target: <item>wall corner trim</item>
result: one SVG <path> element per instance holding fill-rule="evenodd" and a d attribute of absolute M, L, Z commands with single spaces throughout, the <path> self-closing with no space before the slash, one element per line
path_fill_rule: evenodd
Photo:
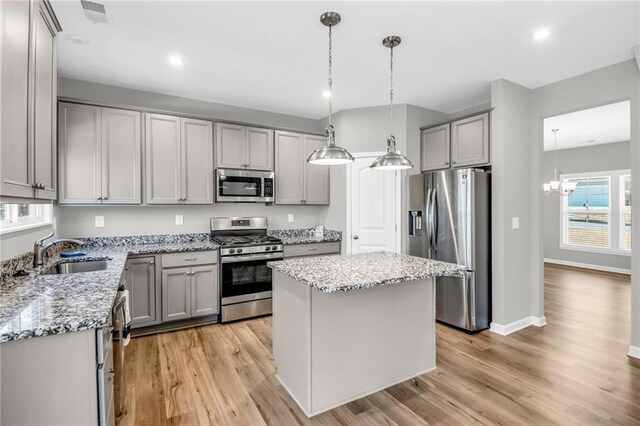
<path fill-rule="evenodd" d="M 531 317 L 526 317 L 508 324 L 507 325 L 503 325 L 493 322 L 490 325 L 490 331 L 500 335 L 505 336 L 531 326 L 541 327 L 547 324 L 545 316 L 540 317 L 530 316 Z"/>
<path fill-rule="evenodd" d="M 620 274 L 631 275 L 631 270 L 629 269 L 618 268 L 605 266 L 582 263 L 555 259 L 544 258 L 544 262 L 554 264 L 573 267 L 585 269 L 597 270 L 598 271 L 617 273 Z"/>
<path fill-rule="evenodd" d="M 632 357 L 640 359 L 640 347 L 635 346 L 630 346 L 629 349 L 627 356 Z"/>

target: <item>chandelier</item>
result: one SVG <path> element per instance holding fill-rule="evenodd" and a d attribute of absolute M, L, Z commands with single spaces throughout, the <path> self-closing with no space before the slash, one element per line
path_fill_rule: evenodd
<path fill-rule="evenodd" d="M 551 130 L 554 134 L 554 179 L 550 181 L 543 184 L 544 193 L 550 195 L 570 196 L 576 188 L 577 183 L 573 182 L 562 182 L 558 180 L 557 157 L 557 132 L 559 131 L 558 127 Z"/>

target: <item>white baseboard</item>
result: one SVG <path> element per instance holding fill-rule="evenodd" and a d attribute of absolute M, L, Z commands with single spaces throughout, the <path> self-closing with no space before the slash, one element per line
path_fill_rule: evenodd
<path fill-rule="evenodd" d="M 534 326 L 541 327 L 546 325 L 546 317 L 543 316 L 541 317 L 530 316 L 514 322 L 504 325 L 493 322 L 490 325 L 490 331 L 491 331 L 500 335 L 505 336 L 530 326 Z"/>
<path fill-rule="evenodd" d="M 640 347 L 635 346 L 631 346 L 629 347 L 628 356 L 640 359 Z"/>
<path fill-rule="evenodd" d="M 544 258 L 544 262 L 547 263 L 555 264 L 574 267 L 595 270 L 607 272 L 619 273 L 620 274 L 631 275 L 631 270 L 629 269 L 617 268 L 605 266 L 589 264 L 582 263 L 562 260 L 554 259 Z"/>

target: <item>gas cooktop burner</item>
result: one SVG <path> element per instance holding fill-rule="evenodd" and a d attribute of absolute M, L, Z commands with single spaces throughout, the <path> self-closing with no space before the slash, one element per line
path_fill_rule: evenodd
<path fill-rule="evenodd" d="M 244 235 L 240 236 L 236 235 L 216 235 L 211 237 L 212 241 L 220 245 L 225 247 L 230 246 L 243 246 L 261 244 L 277 244 L 281 243 L 281 240 L 275 237 L 270 236 L 266 235 Z"/>

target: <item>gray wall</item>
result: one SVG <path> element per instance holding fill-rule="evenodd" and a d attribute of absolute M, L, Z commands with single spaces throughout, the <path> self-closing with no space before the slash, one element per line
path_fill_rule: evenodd
<path fill-rule="evenodd" d="M 531 316 L 530 295 L 533 284 L 528 273 L 531 269 L 530 245 L 532 221 L 530 194 L 528 190 L 531 178 L 530 152 L 530 90 L 509 81 L 502 79 L 492 82 L 491 90 L 491 104 L 495 108 L 491 116 L 492 200 L 492 322 L 504 326 Z M 513 217 L 519 217 L 520 229 L 512 230 L 511 222 Z"/>
<path fill-rule="evenodd" d="M 631 256 L 604 254 L 562 249 L 560 247 L 560 196 L 545 196 L 543 202 L 544 258 L 620 269 L 631 270 Z M 618 143 L 607 144 L 557 151 L 557 158 L 559 173 L 578 173 L 629 169 L 631 164 L 630 157 L 630 141 Z M 554 175 L 554 161 L 553 152 L 545 152 L 543 156 L 543 179 L 548 180 Z"/>
<path fill-rule="evenodd" d="M 45 226 L 33 229 L 25 230 L 11 233 L 0 236 L 0 261 L 2 261 L 24 253 L 33 249 L 33 244 L 35 240 L 47 235 L 51 232 L 53 226 Z"/>
<path fill-rule="evenodd" d="M 542 210 L 544 195 L 540 189 L 544 179 L 542 162 L 543 150 L 543 122 L 545 118 L 624 100 L 631 100 L 631 129 L 630 150 L 632 182 L 640 182 L 640 74 L 637 64 L 633 59 L 600 69 L 562 81 L 538 88 L 532 91 L 531 130 L 531 161 L 533 173 L 530 183 L 531 200 L 534 214 L 531 238 L 531 252 L 533 269 L 529 271 L 534 285 L 531 293 L 532 311 L 542 313 L 544 309 L 543 262 L 543 238 L 541 230 L 543 225 Z M 631 346 L 640 347 L 640 258 L 636 255 L 631 258 L 632 277 L 631 306 Z M 633 228 L 632 247 L 640 247 L 640 226 Z M 640 185 L 632 185 L 632 199 L 640 201 Z M 640 217 L 640 203 L 633 203 L 632 210 L 633 217 Z"/>

